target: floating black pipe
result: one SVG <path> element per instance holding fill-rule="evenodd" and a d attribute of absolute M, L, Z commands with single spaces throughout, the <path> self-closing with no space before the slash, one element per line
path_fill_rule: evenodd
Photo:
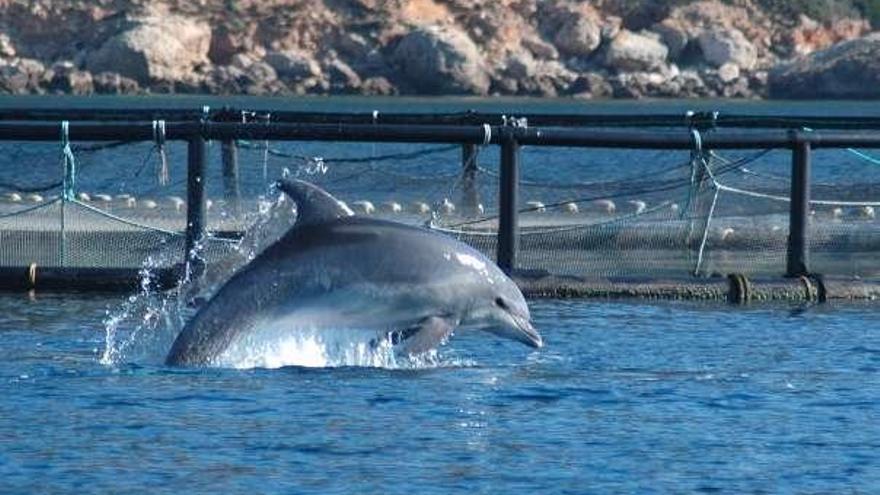
<path fill-rule="evenodd" d="M 519 244 L 518 199 L 519 173 L 519 144 L 514 135 L 512 128 L 505 128 L 502 135 L 499 192 L 499 219 L 497 239 L 498 239 L 496 257 L 498 266 L 507 273 L 512 273 L 516 268 L 516 260 Z"/>
<path fill-rule="evenodd" d="M 803 139 L 803 133 L 797 132 L 792 134 L 795 144 L 792 153 L 792 163 L 790 197 L 789 234 L 787 250 L 787 268 L 786 275 L 790 277 L 804 276 L 809 274 L 808 227 L 808 221 L 810 213 L 810 181 L 811 145 L 809 141 Z"/>
<path fill-rule="evenodd" d="M 311 141 L 392 142 L 481 144 L 486 140 L 487 129 L 482 126 L 390 125 L 332 124 L 246 123 L 177 122 L 166 124 L 166 140 L 189 140 L 196 137 L 218 140 L 243 139 Z M 641 131 L 631 130 L 531 128 L 514 128 L 517 141 L 522 145 L 651 149 L 692 149 L 693 143 L 690 133 L 679 131 Z M 731 131 L 717 130 L 704 136 L 702 142 L 704 149 L 719 149 L 791 148 L 795 145 L 789 132 L 778 130 L 754 131 Z M 153 139 L 153 125 L 147 122 L 75 123 L 69 125 L 69 136 L 72 141 L 149 141 Z M 801 140 L 810 143 L 812 148 L 853 147 L 880 147 L 880 131 L 815 131 L 802 133 Z M 0 140 L 39 141 L 58 141 L 60 124 L 49 122 L 0 122 Z M 501 144 L 501 135 L 505 127 L 490 127 L 489 144 Z"/>
<path fill-rule="evenodd" d="M 711 115 L 711 125 L 720 128 L 771 128 L 782 129 L 807 127 L 817 129 L 880 129 L 880 116 L 816 116 L 760 115 L 727 113 L 697 112 L 693 118 L 683 113 L 568 113 L 490 112 L 468 111 L 441 113 L 395 112 L 319 112 L 292 110 L 271 110 L 270 117 L 273 123 L 375 124 L 410 125 L 502 125 L 511 113 L 524 118 L 533 126 L 568 127 L 686 127 L 699 122 L 703 115 Z M 204 116 L 202 108 L 170 107 L 162 108 L 52 108 L 12 107 L 0 108 L 0 120 L 41 121 L 143 121 L 147 120 L 186 121 L 198 120 Z M 241 122 L 243 113 L 254 111 L 265 113 L 264 109 L 221 106 L 209 110 L 207 117 L 214 122 Z"/>

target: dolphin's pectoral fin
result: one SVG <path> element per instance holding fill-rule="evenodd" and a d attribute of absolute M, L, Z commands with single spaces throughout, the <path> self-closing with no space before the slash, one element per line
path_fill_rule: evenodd
<path fill-rule="evenodd" d="M 388 337 L 392 345 L 396 346 L 400 345 L 399 349 L 403 354 L 412 355 L 421 354 L 436 348 L 444 343 L 453 333 L 456 326 L 454 321 L 448 318 L 433 316 L 424 319 L 414 326 L 402 330 L 389 333 Z"/>

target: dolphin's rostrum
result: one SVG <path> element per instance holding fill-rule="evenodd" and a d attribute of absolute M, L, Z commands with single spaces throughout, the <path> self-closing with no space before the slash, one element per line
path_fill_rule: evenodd
<path fill-rule="evenodd" d="M 457 329 L 481 329 L 537 347 L 542 345 L 541 337 L 531 324 L 528 307 L 518 287 L 493 263 L 477 251 L 460 242 L 427 229 L 376 219 L 355 217 L 346 206 L 315 185 L 299 180 L 284 179 L 277 185 L 297 204 L 297 219 L 293 228 L 227 281 L 187 324 L 175 341 L 165 361 L 170 365 L 204 366 L 213 364 L 228 348 L 259 329 L 270 326 L 288 333 L 312 328 L 335 332 L 356 329 L 374 331 L 377 341 L 388 341 L 405 354 L 418 354 L 437 347 Z"/>

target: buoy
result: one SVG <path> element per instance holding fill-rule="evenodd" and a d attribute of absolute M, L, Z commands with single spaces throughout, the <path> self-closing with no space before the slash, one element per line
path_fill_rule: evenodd
<path fill-rule="evenodd" d="M 672 203 L 670 206 L 670 210 L 674 213 L 678 213 L 680 210 L 680 206 L 676 203 Z"/>
<path fill-rule="evenodd" d="M 137 202 L 135 198 L 130 196 L 122 200 L 122 204 L 126 207 L 129 208 L 135 208 L 137 204 Z"/>
<path fill-rule="evenodd" d="M 86 202 L 90 202 L 91 198 L 89 194 L 84 192 L 81 192 L 77 194 L 77 198 L 79 201 Z"/>
<path fill-rule="evenodd" d="M 476 207 L 476 210 L 479 215 L 483 215 L 485 213 L 485 209 L 482 203 L 478 203 Z"/>
<path fill-rule="evenodd" d="M 34 203 L 40 203 L 44 201 L 44 197 L 43 196 L 39 194 L 33 193 L 34 194 L 30 194 L 27 196 L 28 200 Z"/>
<path fill-rule="evenodd" d="M 93 196 L 93 200 L 102 202 L 107 203 L 111 202 L 113 198 L 109 195 L 105 194 L 96 194 Z"/>
<path fill-rule="evenodd" d="M 454 204 L 448 198 L 444 198 L 440 206 L 440 211 L 445 214 L 450 214 L 454 213 L 456 208 Z"/>
<path fill-rule="evenodd" d="M 373 203 L 369 201 L 365 200 L 359 200 L 352 203 L 354 211 L 368 215 L 375 213 L 375 207 Z"/>
<path fill-rule="evenodd" d="M 632 208 L 635 214 L 642 214 L 647 208 L 647 203 L 641 200 L 631 200 L 627 202 Z"/>
<path fill-rule="evenodd" d="M 393 213 L 401 213 L 403 209 L 401 204 L 394 201 L 388 201 L 383 203 L 383 209 L 388 212 Z"/>
<path fill-rule="evenodd" d="M 593 202 L 593 205 L 601 212 L 608 214 L 614 214 L 616 211 L 616 205 L 613 201 L 606 199 L 600 199 Z"/>
<path fill-rule="evenodd" d="M 573 202 L 566 202 L 561 205 L 563 211 L 569 214 L 576 214 L 579 212 L 579 208 L 577 204 Z"/>
<path fill-rule="evenodd" d="M 171 196 L 167 198 L 176 212 L 181 212 L 185 206 L 185 202 L 182 198 L 175 196 Z"/>
<path fill-rule="evenodd" d="M 866 205 L 859 208 L 858 214 L 860 218 L 865 219 L 875 219 L 875 210 L 873 206 Z"/>
<path fill-rule="evenodd" d="M 140 201 L 140 204 L 143 208 L 148 209 L 154 209 L 158 207 L 158 205 L 156 201 L 149 199 L 145 199 Z"/>
<path fill-rule="evenodd" d="M 831 215 L 833 219 L 842 219 L 844 215 L 844 210 L 840 207 L 836 207 L 832 210 Z"/>
<path fill-rule="evenodd" d="M 208 199 L 206 199 L 205 204 L 206 210 L 211 210 L 214 204 L 214 203 L 212 200 Z"/>
<path fill-rule="evenodd" d="M 23 200 L 22 195 L 16 192 L 10 192 L 12 193 L 8 193 L 6 197 L 8 201 L 15 202 L 20 202 Z"/>
<path fill-rule="evenodd" d="M 431 214 L 431 207 L 427 203 L 423 202 L 417 202 L 412 203 L 412 212 L 422 215 Z"/>
<path fill-rule="evenodd" d="M 720 240 L 722 241 L 726 241 L 730 239 L 731 239 L 735 232 L 733 228 L 727 227 L 723 229 L 722 229 L 720 233 Z"/>
<path fill-rule="evenodd" d="M 526 204 L 528 208 L 534 212 L 538 213 L 542 213 L 546 212 L 546 208 L 544 203 L 539 201 L 528 201 Z"/>

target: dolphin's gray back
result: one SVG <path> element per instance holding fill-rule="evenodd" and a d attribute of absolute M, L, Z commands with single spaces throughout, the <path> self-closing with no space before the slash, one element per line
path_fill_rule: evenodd
<path fill-rule="evenodd" d="M 296 226 L 232 277 L 186 326 L 176 340 L 166 360 L 168 364 L 207 364 L 224 350 L 238 333 L 249 330 L 260 317 L 272 318 L 298 304 L 321 299 L 329 294 L 355 290 L 361 298 L 383 298 L 382 291 L 394 291 L 398 304 L 407 304 L 407 288 L 418 287 L 422 290 L 446 291 L 485 275 L 453 260 L 460 258 L 486 260 L 483 256 L 465 244 L 422 228 L 386 221 L 356 217 L 346 217 L 323 223 Z M 497 267 L 489 261 L 487 270 L 497 271 Z M 414 297 L 411 303 L 416 305 L 418 298 Z"/>

